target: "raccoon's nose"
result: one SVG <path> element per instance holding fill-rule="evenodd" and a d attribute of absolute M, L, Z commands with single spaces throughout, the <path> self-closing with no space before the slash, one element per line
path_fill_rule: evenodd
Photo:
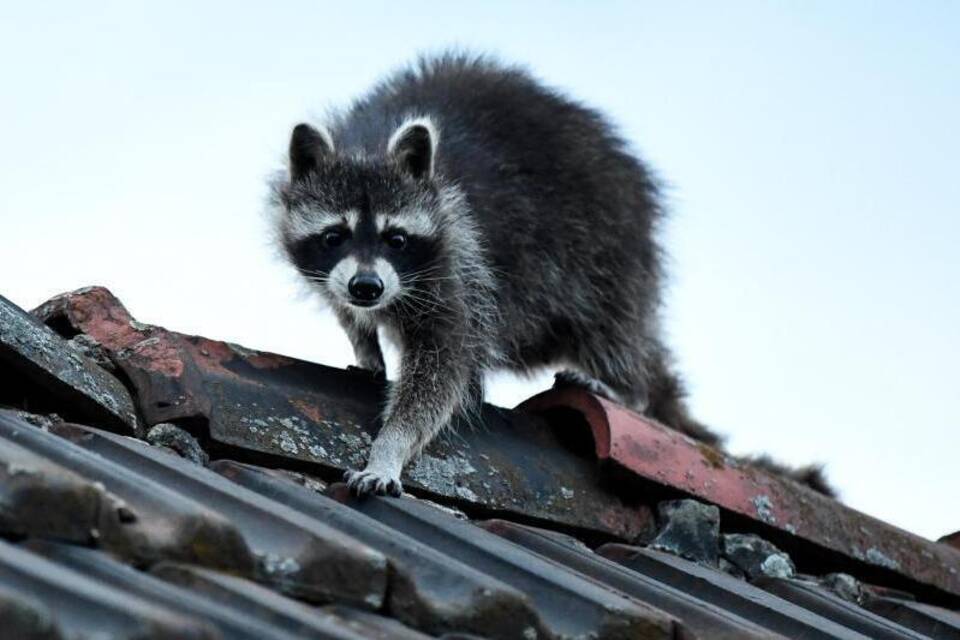
<path fill-rule="evenodd" d="M 371 302 L 377 300 L 383 292 L 384 288 L 383 283 L 377 275 L 369 273 L 356 274 L 349 282 L 348 287 L 350 293 L 355 299 Z"/>

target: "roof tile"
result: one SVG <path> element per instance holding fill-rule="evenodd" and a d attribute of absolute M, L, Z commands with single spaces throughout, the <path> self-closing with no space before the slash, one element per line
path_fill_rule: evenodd
<path fill-rule="evenodd" d="M 375 609 L 382 605 L 387 586 L 387 563 L 383 555 L 360 542 L 294 509 L 236 485 L 214 472 L 133 439 L 75 425 L 58 425 L 54 431 L 98 457 L 136 473 L 142 480 L 169 488 L 184 500 L 203 505 L 207 516 L 231 523 L 245 548 L 251 549 L 256 558 L 254 572 L 242 572 L 274 585 L 286 593 L 312 600 L 345 602 Z M 186 547 L 200 543 L 183 539 L 179 544 Z"/>
<path fill-rule="evenodd" d="M 838 552 L 876 574 L 891 572 L 909 580 L 960 596 L 960 550 L 930 541 L 859 512 L 813 490 L 755 467 L 738 463 L 718 451 L 611 402 L 580 389 L 566 387 L 545 392 L 522 403 L 518 410 L 543 415 L 558 411 L 576 411 L 592 430 L 597 458 L 613 463 L 643 481 L 660 485 L 718 506 L 730 513 L 750 519 L 763 529 L 772 529 L 788 535 L 793 541 L 815 546 L 816 552 Z"/>
<path fill-rule="evenodd" d="M 202 620 L 218 629 L 224 638 L 235 640 L 295 640 L 296 636 L 292 635 L 259 620 L 243 611 L 222 606 L 213 601 L 177 587 L 135 569 L 102 553 L 77 546 L 53 543 L 48 541 L 33 541 L 26 545 L 30 551 L 95 580 L 100 584 L 108 586 L 164 609 L 172 615 L 177 615 L 185 618 Z"/>
<path fill-rule="evenodd" d="M 566 568 L 520 547 L 469 522 L 458 520 L 426 503 L 410 499 L 392 499 L 373 496 L 361 500 L 351 496 L 345 485 L 336 485 L 330 488 L 330 494 L 364 514 L 433 548 L 439 552 L 474 567 L 527 593 L 552 635 L 571 639 L 604 638 L 672 638 L 687 631 L 679 621 L 666 613 L 598 583 L 584 575 Z"/>
<path fill-rule="evenodd" d="M 771 595 L 760 589 L 719 571 L 661 552 L 618 544 L 608 544 L 599 548 L 596 552 L 637 572 L 641 573 L 721 607 L 770 630 L 790 638 L 865 640 L 866 636 L 821 617 L 814 613 Z"/>
<path fill-rule="evenodd" d="M 921 640 L 923 636 L 907 628 L 887 620 L 835 595 L 813 583 L 804 580 L 780 578 L 760 578 L 755 584 L 769 592 L 835 622 L 857 631 L 874 640 Z"/>
<path fill-rule="evenodd" d="M 23 421 L 16 412 L 0 410 L 0 439 L 13 443 L 50 462 L 48 469 L 63 468 L 103 487 L 112 498 L 106 503 L 111 507 L 101 512 L 98 519 L 99 527 L 92 535 L 101 546 L 134 562 L 145 563 L 161 559 L 175 559 L 195 562 L 209 566 L 229 568 L 240 573 L 252 573 L 254 559 L 244 539 L 234 525 L 202 503 L 180 493 L 173 488 L 146 478 L 141 469 L 125 467 Z M 64 433 L 71 433 L 70 427 L 60 424 L 57 429 Z M 36 482 L 47 482 L 43 475 L 37 475 Z"/>
<path fill-rule="evenodd" d="M 0 368 L 6 372 L 0 394 L 0 402 L 14 402 L 19 405 L 27 404 L 35 411 L 57 411 L 60 415 L 72 419 L 97 421 L 122 431 L 133 433 L 139 428 L 133 401 L 124 386 L 115 377 L 68 345 L 66 341 L 36 319 L 0 295 Z"/>
<path fill-rule="evenodd" d="M 437 550 L 424 542 L 404 534 L 334 500 L 262 469 L 229 461 L 213 463 L 213 468 L 232 480 L 271 499 L 292 507 L 383 553 L 390 561 L 391 568 L 386 611 L 403 622 L 434 633 L 460 630 L 498 637 L 523 640 L 526 629 L 534 630 L 539 638 L 544 636 L 543 624 L 527 597 L 513 587 Z"/>
<path fill-rule="evenodd" d="M 4 542 L 0 542 L 0 582 L 7 590 L 7 598 L 16 598 L 19 615 L 11 619 L 9 612 L 13 610 L 8 603 L 1 611 L 7 614 L 1 620 L 5 634 L 11 632 L 8 622 L 31 618 L 21 614 L 25 609 L 35 611 L 50 629 L 60 629 L 64 638 L 78 638 L 108 637 L 112 640 L 168 640 L 172 638 L 187 640 L 217 640 L 222 637 L 213 627 L 200 619 L 190 619 L 96 579 Z M 43 626 L 33 625 L 33 629 L 20 629 L 26 632 L 36 634 L 43 630 Z M 23 637 L 18 634 L 6 637 Z"/>
<path fill-rule="evenodd" d="M 639 600 L 655 606 L 680 619 L 695 633 L 702 637 L 717 640 L 751 640 L 784 638 L 739 616 L 678 589 L 598 555 L 583 546 L 559 539 L 551 532 L 500 520 L 492 520 L 480 524 L 485 529 Z"/>
<path fill-rule="evenodd" d="M 9 439 L 0 437 L 0 533 L 18 536 L 34 535 L 60 539 L 82 544 L 91 544 L 102 531 L 111 525 L 104 521 L 111 509 L 117 507 L 102 485 L 91 481 L 20 445 Z M 49 505 L 59 505 L 55 510 Z"/>
<path fill-rule="evenodd" d="M 893 598 L 868 599 L 865 606 L 870 610 L 899 624 L 910 628 L 924 635 L 941 640 L 960 640 L 960 613 L 938 607 L 912 601 Z"/>
<path fill-rule="evenodd" d="M 210 439 L 229 452 L 237 450 L 341 470 L 362 466 L 368 447 L 379 426 L 378 412 L 383 403 L 383 386 L 366 373 L 345 371 L 138 323 L 108 290 L 94 287 L 52 299 L 37 311 L 45 320 L 91 335 L 106 348 L 131 382 L 148 427 L 161 422 L 202 421 Z M 404 474 L 405 486 L 424 489 L 436 495 L 493 510 L 517 513 L 635 540 L 649 534 L 653 518 L 647 506 L 625 503 L 617 494 L 602 489 L 601 472 L 593 460 L 564 445 L 565 440 L 590 434 L 557 433 L 540 420 L 486 405 L 481 418 L 485 429 L 460 429 L 457 439 L 439 440 Z"/>
<path fill-rule="evenodd" d="M 106 289 L 94 288 L 56 298 L 36 312 L 75 347 L 46 331 L 10 332 L 0 346 L 0 373 L 15 380 L 0 390 L 0 401 L 22 411 L 0 410 L 0 536 L 23 541 L 19 547 L 0 542 L 0 629 L 19 638 L 54 640 L 104 633 L 111 637 L 417 639 L 440 633 L 445 640 L 597 638 L 883 638 L 956 637 L 958 613 L 898 598 L 898 593 L 947 607 L 960 604 L 945 576 L 956 570 L 949 544 L 924 543 L 795 485 L 739 463 L 591 395 L 568 389 L 547 393 L 522 405 L 527 413 L 484 407 L 484 427 L 434 445 L 406 477 L 408 489 L 430 499 L 355 499 L 342 484 L 327 484 L 361 461 L 377 426 L 376 413 L 384 389 L 370 377 L 139 324 Z M 104 369 L 80 355 L 79 363 L 119 385 L 107 370 L 120 374 L 144 426 L 165 422 L 148 434 L 86 403 L 84 379 L 50 376 L 80 353 L 93 354 Z M 749 540 L 763 561 L 753 583 L 649 548 L 608 543 L 594 552 L 583 543 L 653 541 L 653 509 L 659 509 L 660 546 L 714 565 L 719 540 Z M 802 572 L 834 573 L 814 583 L 766 579 L 769 557 L 779 556 L 789 570 L 788 553 Z M 21 410 L 40 407 L 109 431 L 29 414 Z M 51 343 L 41 367 L 26 356 Z M 828 532 L 810 530 L 827 518 L 839 519 Z M 720 556 L 718 566 L 735 573 L 728 556 Z M 866 600 L 883 618 L 858 607 Z M 477 526 L 475 518 L 500 518 Z"/>
<path fill-rule="evenodd" d="M 162 562 L 151 568 L 151 574 L 167 582 L 255 618 L 298 638 L 321 638 L 333 640 L 364 640 L 370 638 L 389 640 L 426 640 L 426 636 L 387 618 L 341 605 L 330 605 L 320 608 L 307 606 L 260 585 L 237 577 L 187 564 Z"/>

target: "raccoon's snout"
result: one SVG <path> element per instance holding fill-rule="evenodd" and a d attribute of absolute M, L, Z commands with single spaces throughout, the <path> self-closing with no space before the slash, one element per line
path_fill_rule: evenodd
<path fill-rule="evenodd" d="M 383 293 L 384 289 L 384 285 L 379 276 L 373 273 L 358 273 L 350 279 L 348 286 L 348 290 L 353 299 L 353 303 L 359 303 L 362 305 L 369 305 L 375 303 Z"/>
<path fill-rule="evenodd" d="M 348 256 L 339 262 L 330 273 L 326 293 L 340 306 L 354 311 L 362 316 L 367 312 L 385 307 L 398 296 L 402 294 L 402 286 L 399 275 L 391 264 L 383 258 L 376 258 L 372 264 L 361 262 L 353 256 Z"/>

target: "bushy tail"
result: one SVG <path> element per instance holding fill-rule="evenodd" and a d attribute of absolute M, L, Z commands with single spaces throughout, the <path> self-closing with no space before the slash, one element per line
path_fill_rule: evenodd
<path fill-rule="evenodd" d="M 691 416 L 685 401 L 686 393 L 682 380 L 671 368 L 665 357 L 658 358 L 652 373 L 649 391 L 649 403 L 646 413 L 651 417 L 674 429 L 708 445 L 724 450 L 724 438 Z M 766 470 L 772 473 L 807 486 L 816 491 L 829 497 L 836 497 L 837 493 L 826 479 L 823 465 L 813 464 L 800 467 L 791 467 L 775 460 L 768 455 L 738 457 L 737 460 Z"/>
<path fill-rule="evenodd" d="M 791 479 L 801 484 L 808 486 L 816 491 L 829 497 L 836 498 L 837 494 L 834 488 L 828 481 L 822 464 L 811 464 L 799 467 L 793 467 L 775 460 L 766 454 L 752 456 L 743 456 L 736 458 L 741 462 L 764 469 L 774 474 Z"/>
<path fill-rule="evenodd" d="M 650 379 L 648 390 L 649 403 L 645 413 L 651 417 L 668 426 L 697 440 L 718 448 L 723 448 L 725 438 L 692 417 L 685 401 L 686 391 L 682 381 L 671 369 L 664 358 L 657 358 Z"/>

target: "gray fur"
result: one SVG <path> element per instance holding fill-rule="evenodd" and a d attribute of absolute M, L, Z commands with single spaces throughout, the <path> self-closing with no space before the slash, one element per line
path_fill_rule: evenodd
<path fill-rule="evenodd" d="M 688 416 L 680 380 L 673 372 L 657 319 L 663 278 L 661 250 L 655 237 L 663 212 L 655 178 L 599 114 L 539 84 L 523 71 L 480 58 L 452 55 L 424 60 L 392 76 L 329 122 L 327 129 L 296 128 L 292 142 L 290 176 L 274 184 L 280 238 L 294 264 L 328 296 L 354 346 L 359 365 L 380 372 L 384 366 L 376 336 L 377 325 L 400 338 L 402 353 L 399 381 L 391 387 L 382 430 L 373 444 L 366 469 L 348 474 L 349 483 L 357 492 L 400 493 L 400 470 L 458 413 L 468 413 L 479 405 L 482 372 L 500 367 L 525 372 L 557 364 L 574 369 L 560 381 L 582 384 L 708 443 L 719 444 L 721 439 Z M 365 265 L 378 258 L 391 260 L 401 280 L 400 294 L 388 305 L 370 310 L 353 306 L 324 287 L 333 250 L 303 241 L 303 230 L 311 228 L 311 212 L 320 221 L 345 210 L 359 211 L 359 223 L 379 230 L 413 220 L 425 236 L 417 238 L 418 262 L 386 248 L 379 236 L 351 238 L 350 253 Z"/>

